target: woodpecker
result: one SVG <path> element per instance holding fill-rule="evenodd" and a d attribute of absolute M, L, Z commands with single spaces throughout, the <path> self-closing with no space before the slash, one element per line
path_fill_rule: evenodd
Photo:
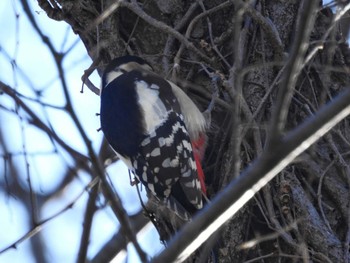
<path fill-rule="evenodd" d="M 202 195 L 206 193 L 203 171 L 201 165 L 206 143 L 206 120 L 192 100 L 175 84 L 154 73 L 152 66 L 140 57 L 127 55 L 112 60 L 106 67 L 102 76 L 101 91 L 101 103 L 100 114 L 101 128 L 107 140 L 118 156 L 128 167 L 138 181 L 144 185 L 149 193 L 153 194 L 156 198 L 164 203 L 179 216 L 185 219 L 189 219 L 191 214 L 203 206 Z"/>

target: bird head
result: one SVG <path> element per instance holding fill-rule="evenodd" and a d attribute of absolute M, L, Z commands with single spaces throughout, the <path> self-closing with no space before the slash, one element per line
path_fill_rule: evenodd
<path fill-rule="evenodd" d="M 126 56 L 119 57 L 112 60 L 105 69 L 102 78 L 102 88 L 106 87 L 109 83 L 121 75 L 125 73 L 130 71 L 135 70 L 154 71 L 151 65 L 143 59 L 139 57 L 130 55 L 124 55 Z"/>

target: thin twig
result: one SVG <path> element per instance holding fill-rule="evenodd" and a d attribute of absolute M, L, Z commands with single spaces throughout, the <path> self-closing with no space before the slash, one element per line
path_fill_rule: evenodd
<path fill-rule="evenodd" d="M 185 35 L 185 38 L 189 38 L 194 28 L 194 27 L 200 19 L 207 16 L 212 13 L 216 12 L 232 5 L 233 3 L 229 2 L 231 1 L 227 1 L 221 4 L 203 12 L 195 17 L 191 22 L 187 28 Z M 174 65 L 179 65 L 180 63 L 180 58 L 184 50 L 185 45 L 186 46 L 184 42 L 183 41 L 174 59 Z M 207 62 L 211 62 L 209 61 L 204 61 Z"/>
<path fill-rule="evenodd" d="M 259 243 L 268 241 L 273 240 L 280 236 L 283 236 L 286 232 L 290 232 L 291 231 L 297 227 L 297 221 L 293 222 L 289 225 L 283 228 L 282 228 L 275 232 L 270 234 L 267 234 L 263 236 L 254 238 L 254 239 L 247 241 L 239 245 L 238 248 L 239 250 L 248 249 L 253 247 L 259 244 Z"/>
<path fill-rule="evenodd" d="M 88 158 L 74 149 L 69 146 L 51 129 L 36 115 L 24 101 L 17 96 L 17 94 L 12 88 L 0 81 L 0 90 L 5 94 L 6 94 L 12 98 L 18 106 L 22 108 L 29 116 L 31 118 L 30 122 L 38 128 L 43 131 L 56 141 L 59 145 L 71 155 L 75 157 L 81 164 L 87 164 L 88 160 Z"/>
<path fill-rule="evenodd" d="M 332 232 L 333 231 L 326 217 L 323 209 L 322 200 L 322 186 L 324 178 L 328 171 L 334 164 L 334 159 L 326 168 L 320 177 L 318 186 L 317 195 L 318 204 L 321 214 L 326 225 L 330 232 Z"/>
<path fill-rule="evenodd" d="M 96 202 L 97 196 L 98 198 L 99 188 L 97 184 L 94 188 L 92 188 L 90 193 L 88 202 L 86 208 L 84 222 L 83 228 L 83 232 L 81 238 L 80 247 L 79 249 L 77 262 L 80 263 L 85 263 L 87 258 L 88 246 L 90 242 L 90 236 L 92 225 L 94 215 L 97 209 Z"/>
<path fill-rule="evenodd" d="M 232 179 L 237 177 L 239 174 L 241 162 L 239 155 L 241 143 L 241 123 L 240 114 L 241 106 L 242 82 L 243 80 L 238 73 L 242 69 L 244 55 L 243 48 L 246 42 L 247 32 L 247 25 L 242 29 L 243 16 L 246 8 L 250 5 L 250 0 L 248 2 L 238 6 L 235 14 L 234 27 L 233 52 L 234 60 L 233 66 L 229 69 L 228 90 L 231 97 L 233 106 L 232 107 L 233 120 L 231 137 L 229 143 L 227 152 L 228 154 L 227 160 L 225 163 L 225 173 L 222 182 L 222 186 L 225 187 Z"/>
<path fill-rule="evenodd" d="M 119 196 L 112 188 L 106 178 L 104 170 L 92 146 L 92 144 L 85 131 L 73 107 L 66 80 L 62 63 L 63 56 L 57 52 L 49 38 L 45 36 L 39 27 L 34 17 L 26 0 L 21 0 L 23 8 L 30 22 L 38 34 L 49 49 L 54 59 L 58 72 L 66 102 L 66 110 L 70 115 L 76 126 L 87 148 L 92 165 L 92 170 L 101 180 L 105 196 L 111 203 L 111 207 L 119 221 L 125 234 L 133 244 L 142 262 L 147 262 L 147 256 L 138 243 L 135 234 L 130 225 L 127 214 L 123 206 Z"/>
<path fill-rule="evenodd" d="M 12 248 L 17 248 L 17 246 L 21 244 L 24 241 L 31 238 L 40 232 L 44 226 L 55 218 L 61 215 L 65 212 L 72 208 L 74 205 L 86 191 L 88 191 L 96 185 L 98 181 L 98 178 L 94 178 L 86 187 L 84 187 L 83 191 L 74 198 L 70 203 L 60 210 L 55 213 L 51 216 L 45 219 L 38 222 L 35 227 L 34 227 L 15 242 L 5 248 L 0 250 L 0 254 Z"/>
<path fill-rule="evenodd" d="M 163 65 L 163 69 L 165 73 L 169 73 L 169 59 L 171 52 L 172 47 L 174 43 L 175 38 L 173 36 L 169 35 L 163 50 L 163 54 L 164 54 L 162 61 Z M 174 29 L 179 32 L 188 22 L 194 12 L 197 8 L 198 7 L 198 3 L 196 0 L 195 2 L 191 4 L 187 11 L 180 21 L 176 24 Z"/>
<path fill-rule="evenodd" d="M 98 17 L 96 19 L 85 31 L 85 34 L 100 24 L 112 14 L 120 7 L 125 7 L 133 12 L 150 25 L 155 27 L 177 39 L 182 43 L 182 47 L 184 46 L 192 51 L 201 59 L 207 63 L 211 63 L 211 59 L 204 54 L 198 49 L 197 49 L 193 43 L 188 40 L 188 36 L 184 36 L 175 29 L 160 21 L 155 19 L 149 15 L 138 5 L 137 1 L 133 1 L 129 2 L 122 0 L 118 0 L 112 4 Z M 220 7 L 216 7 L 205 15 L 207 15 L 216 10 L 221 8 L 221 4 Z M 225 5 L 230 4 L 228 0 Z M 194 9 L 194 6 L 191 7 Z"/>
<path fill-rule="evenodd" d="M 108 241 L 106 243 L 90 261 L 89 259 L 89 263 L 111 262 L 116 255 L 126 249 L 129 241 L 125 238 L 125 234 L 120 230 L 118 233 L 114 234 L 112 238 Z M 142 210 L 134 215 L 130 216 L 130 221 L 133 229 L 138 233 L 150 224 L 150 221 L 144 215 Z"/>
<path fill-rule="evenodd" d="M 288 111 L 294 88 L 299 74 L 305 65 L 304 56 L 309 45 L 309 37 L 313 28 L 314 23 L 316 16 L 316 12 L 319 1 L 315 0 L 304 0 L 300 7 L 300 10 L 298 18 L 298 23 L 299 27 L 296 32 L 297 32 L 287 64 L 284 73 L 283 78 L 279 86 L 279 91 L 277 100 L 273 115 L 269 133 L 268 143 L 267 147 L 273 147 L 276 143 L 280 143 L 281 137 L 287 118 Z"/>
<path fill-rule="evenodd" d="M 100 95 L 100 91 L 89 79 L 89 77 L 92 73 L 97 67 L 101 61 L 101 59 L 99 56 L 90 66 L 87 70 L 85 70 L 83 75 L 81 78 L 82 82 L 82 86 L 81 93 L 83 93 L 83 88 L 84 84 L 94 93 L 99 96 Z"/>

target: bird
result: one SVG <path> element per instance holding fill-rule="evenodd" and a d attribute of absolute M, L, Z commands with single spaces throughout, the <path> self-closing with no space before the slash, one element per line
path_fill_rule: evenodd
<path fill-rule="evenodd" d="M 180 87 L 155 73 L 152 66 L 145 60 L 137 56 L 125 55 L 114 59 L 106 66 L 101 77 L 100 112 L 101 128 L 107 141 L 120 159 L 125 163 L 136 179 L 144 185 L 148 193 L 164 204 L 181 218 L 187 220 L 197 211 L 203 207 L 203 197 L 206 193 L 205 179 L 201 163 L 205 150 L 207 138 L 206 133 L 207 126 L 205 118 L 197 106 Z"/>

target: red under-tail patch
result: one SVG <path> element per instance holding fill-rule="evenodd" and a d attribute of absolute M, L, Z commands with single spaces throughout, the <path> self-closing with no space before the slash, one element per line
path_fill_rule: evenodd
<path fill-rule="evenodd" d="M 203 160 L 205 152 L 206 146 L 206 141 L 207 139 L 205 134 L 201 134 L 197 140 L 193 142 L 192 141 L 192 145 L 195 161 L 196 163 L 198 176 L 200 181 L 202 190 L 204 194 L 206 194 L 205 177 L 202 167 L 201 162 Z"/>
<path fill-rule="evenodd" d="M 194 156 L 197 168 L 197 172 L 199 180 L 200 180 L 201 188 L 203 193 L 206 194 L 205 178 L 203 170 L 201 164 L 199 156 L 196 152 L 194 152 Z"/>

